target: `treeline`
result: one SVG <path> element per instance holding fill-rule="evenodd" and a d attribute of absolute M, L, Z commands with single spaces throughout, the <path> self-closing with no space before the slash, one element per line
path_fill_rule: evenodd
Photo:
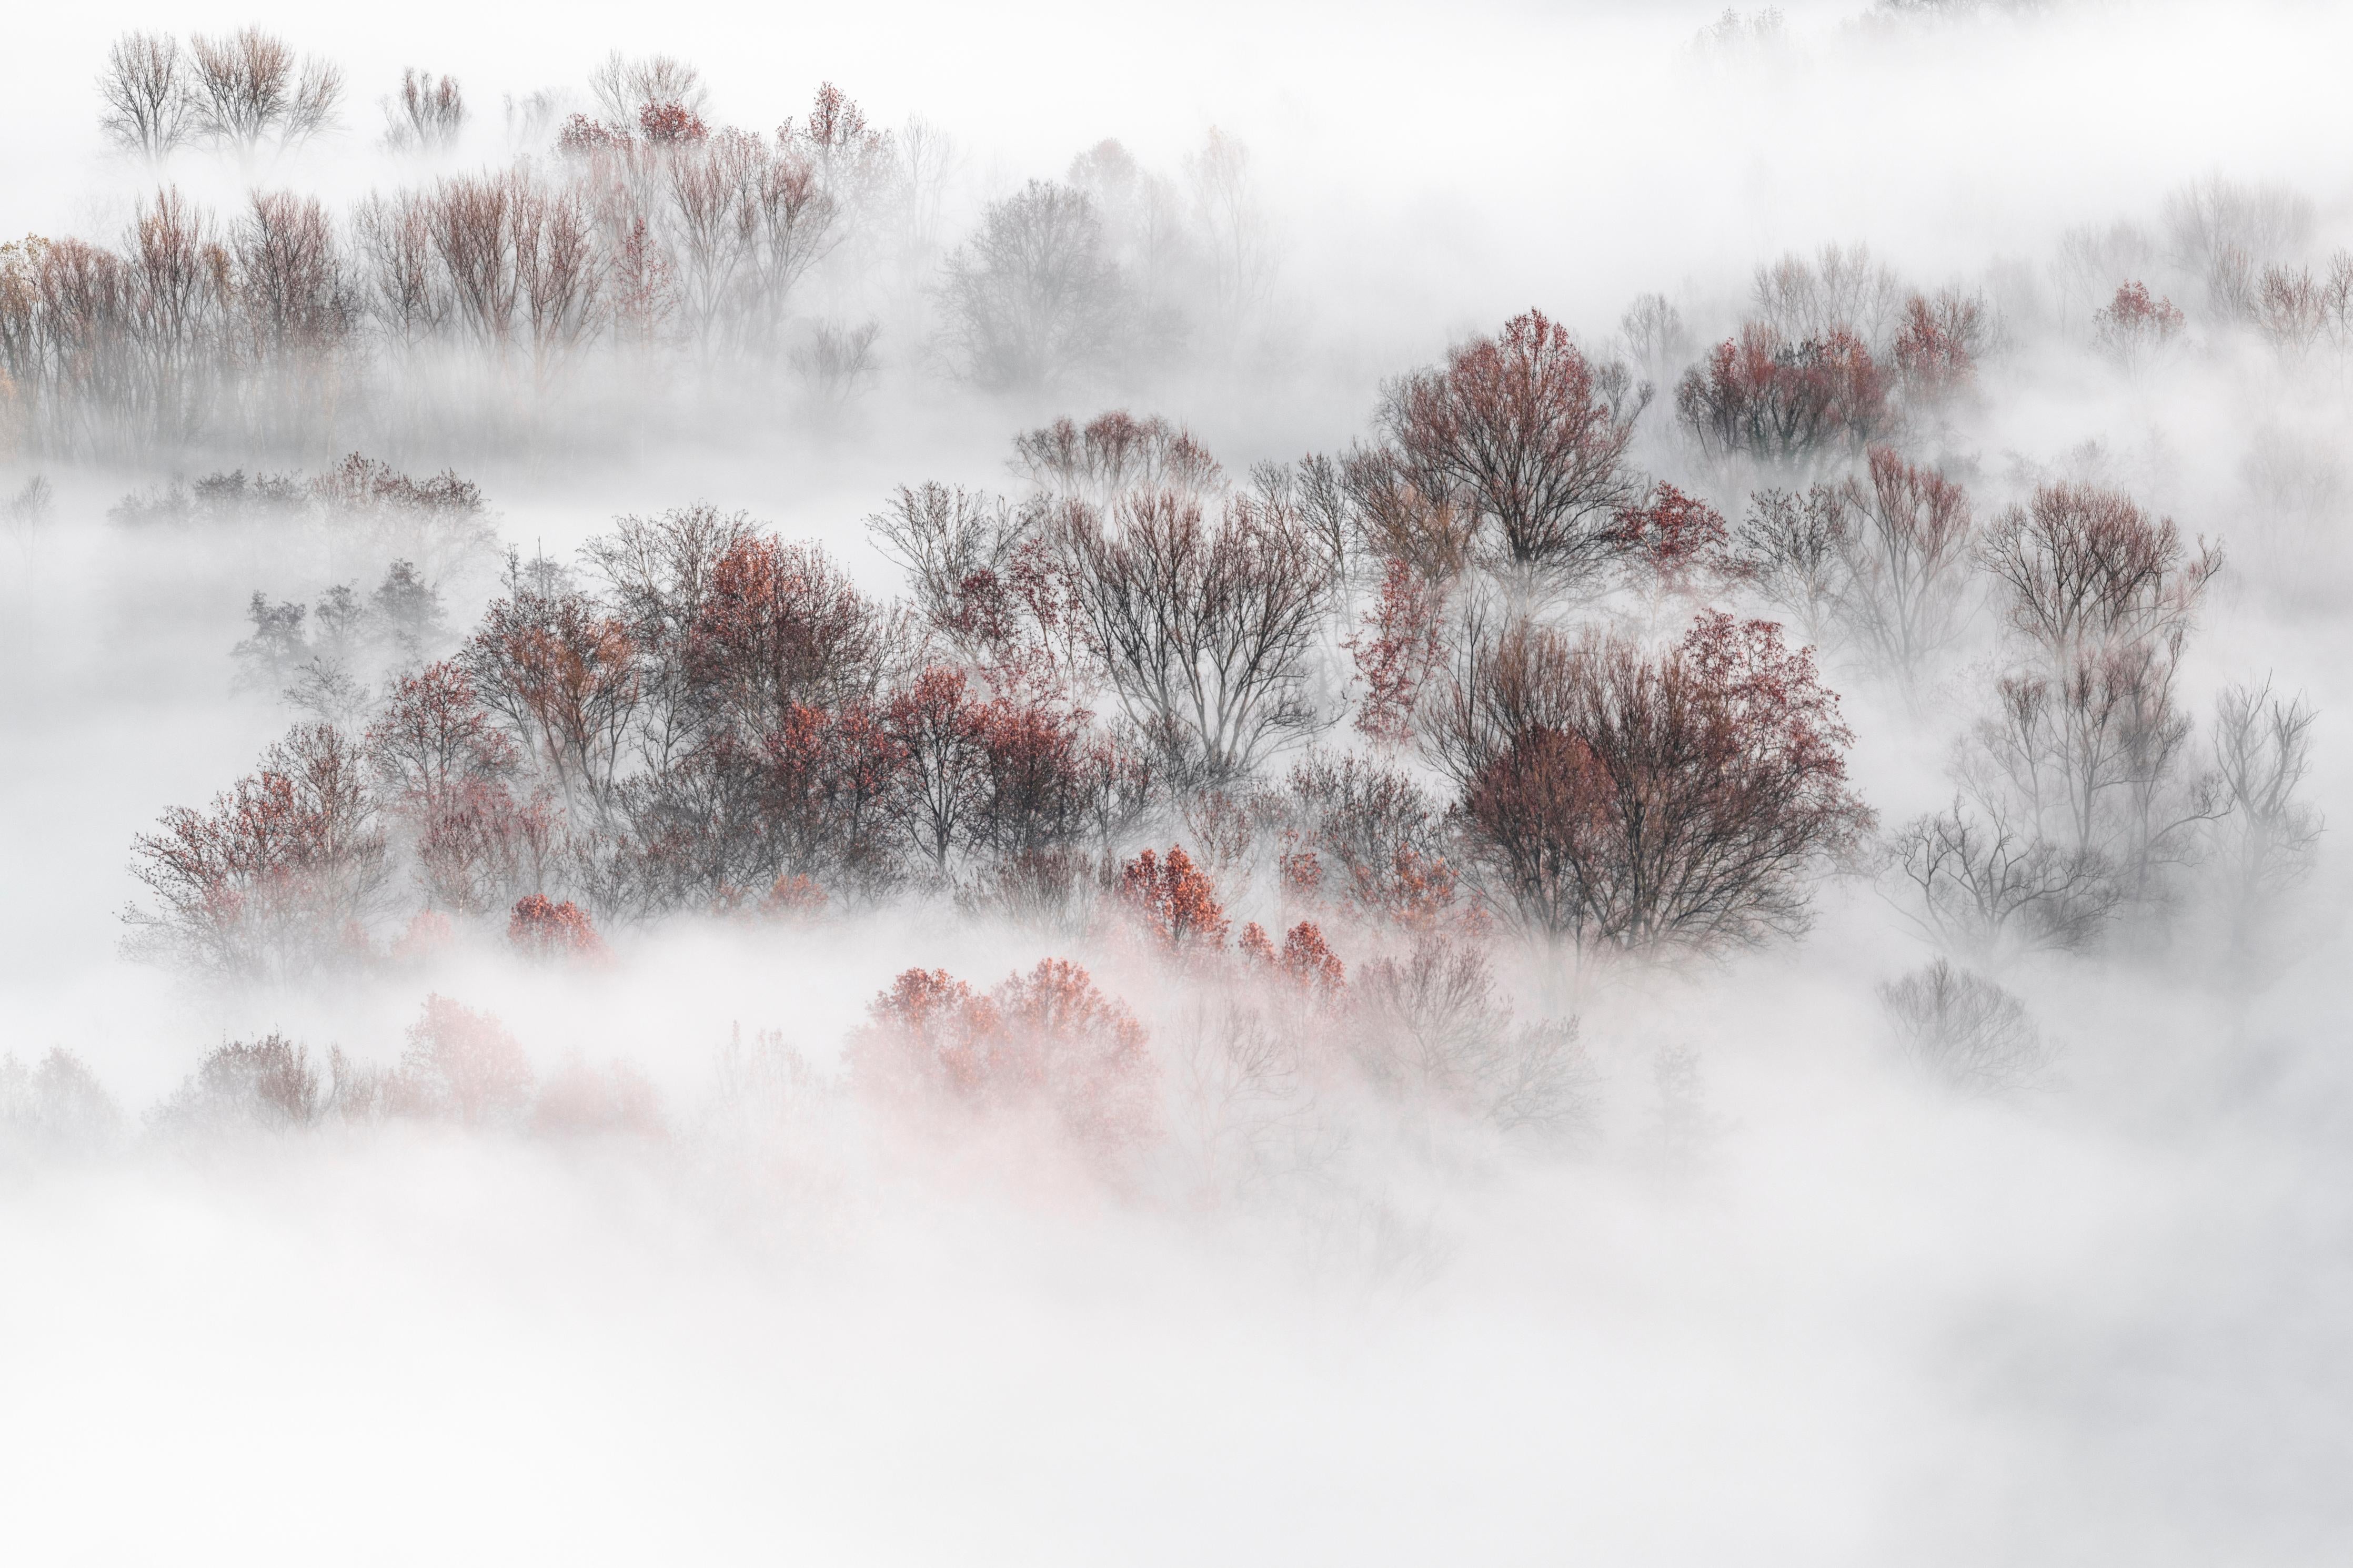
<path fill-rule="evenodd" d="M 1032 389 L 1219 349 L 1264 295 L 1271 267 L 1241 147 L 1214 133 L 1176 183 L 1143 169 L 1114 142 L 1075 159 L 1063 182 L 1036 181 L 988 206 L 960 247 L 944 235 L 954 146 L 921 121 L 887 132 L 831 84 L 773 132 L 708 122 L 700 73 L 678 61 L 614 58 L 591 80 L 597 111 L 559 114 L 560 94 L 511 107 L 508 159 L 479 173 L 448 168 L 467 118 L 459 85 L 412 69 L 387 107 L 391 146 L 448 171 L 335 213 L 317 197 L 259 184 L 240 210 L 216 215 L 162 184 L 115 242 L 29 236 L 0 248 L 0 436 L 47 454 L 132 457 L 213 447 L 303 453 L 351 445 L 578 435 L 585 414 L 675 407 L 698 417 L 787 394 L 822 406 L 871 388 L 885 354 L 987 386 Z M 104 82 L 115 139 L 157 163 L 195 141 L 237 152 L 251 170 L 259 149 L 307 141 L 324 123 L 283 42 L 250 30 L 227 41 L 135 35 L 118 45 Z"/>

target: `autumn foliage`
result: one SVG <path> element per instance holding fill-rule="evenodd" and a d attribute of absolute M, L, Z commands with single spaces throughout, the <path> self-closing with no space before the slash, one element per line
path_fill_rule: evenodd
<path fill-rule="evenodd" d="M 870 1091 L 902 1100 L 910 1094 L 982 1113 L 1044 1110 L 1080 1146 L 1099 1156 L 1124 1155 L 1152 1139 L 1157 1124 L 1155 1068 L 1143 1027 L 1124 1005 L 1100 993 L 1084 968 L 1050 957 L 983 994 L 943 971 L 908 970 L 870 1005 L 870 1026 L 853 1041 L 852 1073 Z"/>
<path fill-rule="evenodd" d="M 1171 954 L 1220 951 L 1231 928 L 1211 882 L 1182 847 L 1171 846 L 1163 858 L 1147 847 L 1121 868 L 1117 889 L 1119 900 L 1138 931 L 1154 946 Z"/>
<path fill-rule="evenodd" d="M 1890 376 L 1860 338 L 1841 328 L 1822 338 L 1790 343 L 1772 326 L 1752 322 L 1688 371 L 1676 389 L 1677 412 L 1704 451 L 1716 457 L 1743 457 L 1767 463 L 1790 464 L 1861 447 L 1883 431 L 1889 420 Z"/>
<path fill-rule="evenodd" d="M 607 951 L 589 917 L 571 900 L 554 901 L 536 892 L 518 900 L 512 912 L 507 931 L 509 943 L 519 952 L 538 959 L 605 957 Z"/>
<path fill-rule="evenodd" d="M 1581 943 L 1624 949 L 1707 948 L 1799 930 L 1805 922 L 1809 873 L 1854 845 L 1872 819 L 1847 786 L 1843 754 L 1851 742 L 1833 695 L 1820 686 L 1810 651 L 1787 649 L 1778 625 L 1709 612 L 1671 649 L 1652 655 L 1621 637 L 1513 626 L 1481 650 L 1450 696 L 1438 746 L 1461 793 L 1457 805 L 1489 895 L 1533 929 Z"/>

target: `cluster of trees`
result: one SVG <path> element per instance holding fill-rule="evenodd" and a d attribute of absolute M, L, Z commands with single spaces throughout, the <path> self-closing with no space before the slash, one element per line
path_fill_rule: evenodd
<path fill-rule="evenodd" d="M 826 553 L 705 507 L 622 520 L 573 567 L 512 559 L 501 593 L 450 657 L 406 661 L 363 713 L 319 712 L 208 812 L 180 811 L 139 852 L 164 906 L 139 918 L 205 965 L 247 974 L 317 967 L 410 907 L 486 920 L 529 896 L 571 897 L 608 923 L 697 910 L 779 914 L 927 885 L 1032 918 L 1082 924 L 1134 840 L 1181 819 L 1213 871 L 1252 865 L 1279 846 L 1286 899 L 1407 935 L 1473 913 L 1585 945 L 1651 952 L 1754 942 L 1800 928 L 1813 879 L 1854 847 L 1871 818 L 1846 784 L 1837 700 L 1772 623 L 1703 610 L 1667 645 L 1576 619 L 1605 592 L 1665 604 L 1700 591 L 1702 547 L 1727 550 L 1712 510 L 1629 468 L 1626 422 L 1640 394 L 1534 313 L 1398 386 L 1376 440 L 1344 456 L 1262 468 L 1240 487 L 1183 430 L 1122 414 L 1033 430 L 1015 444 L 1029 493 L 1009 499 L 935 484 L 902 489 L 871 527 L 906 568 L 911 597 L 888 605 L 865 595 Z M 253 658 L 274 616 L 298 636 L 300 608 L 257 603 Z M 1365 755 L 1311 749 L 1354 714 Z"/>
<path fill-rule="evenodd" d="M 678 395 L 728 407 L 788 373 L 819 404 L 851 397 L 875 380 L 885 316 L 908 340 L 902 352 L 983 386 L 1030 391 L 1124 373 L 1187 349 L 1214 352 L 1264 300 L 1272 269 L 1242 147 L 1213 132 L 1178 184 L 1143 169 L 1114 142 L 1075 159 L 1065 181 L 1035 181 L 985 208 L 960 247 L 941 233 L 953 147 L 923 121 L 887 132 L 832 84 L 772 133 L 706 121 L 708 91 L 689 64 L 615 55 L 591 77 L 596 112 L 560 116 L 550 94 L 510 109 L 511 162 L 367 195 L 344 213 L 294 190 L 258 187 L 237 212 L 214 214 L 165 184 L 145 198 L 116 243 L 28 236 L 0 248 L 0 438 L 62 455 L 150 453 L 227 441 L 297 452 L 330 448 L 363 429 L 380 441 L 425 428 L 461 437 L 489 413 L 530 430 L 553 400 L 576 419 L 582 395 L 646 401 Z M 153 159 L 194 140 L 252 150 L 308 141 L 332 124 L 340 76 L 250 28 L 227 40 L 133 34 L 117 43 L 102 82 L 111 135 Z M 467 115 L 459 83 L 411 68 L 385 107 L 395 149 L 446 154 Z"/>
<path fill-rule="evenodd" d="M 199 144 L 235 152 L 248 158 L 266 145 L 285 151 L 333 130 L 344 91 L 341 68 L 312 56 L 299 59 L 283 39 L 250 26 L 225 37 L 194 35 L 185 47 L 170 33 L 132 32 L 112 44 L 98 84 L 105 105 L 101 126 L 116 145 L 153 161 L 185 146 Z"/>

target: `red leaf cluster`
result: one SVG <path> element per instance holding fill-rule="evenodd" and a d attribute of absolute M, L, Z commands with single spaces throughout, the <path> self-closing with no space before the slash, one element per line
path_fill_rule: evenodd
<path fill-rule="evenodd" d="M 852 1072 L 871 1088 L 897 1094 L 913 1089 L 979 1110 L 1050 1109 L 1074 1141 L 1102 1155 L 1131 1150 L 1155 1134 L 1156 1070 L 1146 1047 L 1146 1032 L 1124 1004 L 1102 994 L 1083 967 L 1049 957 L 1026 974 L 1016 973 L 985 995 L 943 971 L 906 970 L 870 1007 L 871 1024 L 852 1043 Z"/>
<path fill-rule="evenodd" d="M 1209 878 L 1196 867 L 1183 847 L 1171 847 L 1163 859 L 1148 848 L 1121 868 L 1117 895 L 1133 921 L 1156 945 L 1169 953 L 1222 950 L 1230 926 Z"/>

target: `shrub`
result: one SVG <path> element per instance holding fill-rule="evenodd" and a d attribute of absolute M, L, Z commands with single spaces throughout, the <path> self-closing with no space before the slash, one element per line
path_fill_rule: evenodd
<path fill-rule="evenodd" d="M 2052 1053 L 2020 1000 L 1990 981 L 1938 959 L 1898 981 L 1880 987 L 1879 996 L 1905 1058 L 1947 1089 L 1965 1096 L 1993 1095 L 2026 1087 L 2050 1064 Z"/>
<path fill-rule="evenodd" d="M 508 942 L 519 952 L 535 959 L 605 957 L 607 951 L 588 915 L 569 900 L 555 903 L 543 894 L 533 893 L 522 898 L 513 907 L 508 928 Z"/>
<path fill-rule="evenodd" d="M 1125 1156 L 1155 1135 L 1156 1069 L 1146 1049 L 1146 1032 L 1124 1005 L 1100 994 L 1085 970 L 1060 959 L 1046 959 L 1027 974 L 1015 973 L 985 997 L 942 971 L 908 970 L 871 1005 L 871 1023 L 852 1042 L 852 1072 L 870 1090 L 902 1099 L 911 1093 L 982 1112 L 1045 1109 L 1078 1144 L 1101 1157 Z"/>
<path fill-rule="evenodd" d="M 514 1037 L 499 1020 L 435 994 L 427 998 L 419 1019 L 408 1031 L 406 1049 L 386 1089 L 391 1109 L 410 1116 L 453 1118 L 471 1127 L 520 1110 L 529 1100 L 534 1076 L 528 1058 Z"/>

